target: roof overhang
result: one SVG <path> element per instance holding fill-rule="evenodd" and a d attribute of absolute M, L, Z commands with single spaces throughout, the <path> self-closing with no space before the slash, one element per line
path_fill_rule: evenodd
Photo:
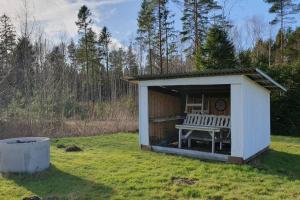
<path fill-rule="evenodd" d="M 238 69 L 236 68 L 232 68 L 234 69 L 212 70 L 208 70 L 199 72 L 179 73 L 172 74 L 154 75 L 144 75 L 133 77 L 127 77 L 126 80 L 136 84 L 143 81 L 155 80 L 174 79 L 185 78 L 206 77 L 222 76 L 237 75 L 243 75 L 247 77 L 253 81 L 257 83 L 263 87 L 269 90 L 281 90 L 285 92 L 288 90 L 283 86 L 274 80 L 264 72 L 262 70 L 255 68 L 242 68 Z"/>

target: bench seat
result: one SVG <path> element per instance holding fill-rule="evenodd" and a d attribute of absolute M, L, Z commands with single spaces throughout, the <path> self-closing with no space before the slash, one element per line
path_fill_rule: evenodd
<path fill-rule="evenodd" d="M 216 127 L 204 126 L 187 125 L 186 125 L 176 125 L 175 127 L 176 129 L 189 130 L 207 131 L 212 131 L 219 132 L 221 128 Z"/>
<path fill-rule="evenodd" d="M 206 115 L 200 114 L 196 114 L 192 113 L 194 114 L 187 114 L 186 118 L 184 120 L 183 124 L 179 125 L 175 125 L 175 128 L 179 130 L 179 139 L 178 148 L 181 148 L 182 139 L 187 139 L 188 141 L 188 147 L 190 148 L 192 139 L 206 140 L 207 142 L 207 138 L 203 138 L 198 136 L 194 136 L 193 131 L 204 131 L 209 133 L 211 137 L 212 147 L 212 153 L 214 153 L 214 147 L 216 139 L 215 137 L 215 133 L 219 132 L 223 129 L 230 129 L 230 117 L 228 116 Z M 183 130 L 188 130 L 187 134 L 183 136 L 182 133 Z M 222 145 L 222 141 L 218 140 L 220 143 L 220 148 Z"/>

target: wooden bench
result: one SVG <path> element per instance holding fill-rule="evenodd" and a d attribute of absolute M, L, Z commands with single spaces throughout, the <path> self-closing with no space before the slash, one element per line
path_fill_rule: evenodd
<path fill-rule="evenodd" d="M 212 153 L 216 152 L 215 151 L 215 133 L 219 132 L 223 129 L 230 129 L 230 118 L 229 116 L 209 115 L 199 114 L 195 114 L 191 113 L 193 114 L 187 114 L 186 118 L 184 120 L 183 124 L 174 126 L 179 130 L 179 139 L 178 148 L 182 148 L 182 139 L 188 139 L 188 147 L 190 148 L 191 144 L 191 140 L 194 139 L 201 140 L 201 138 L 197 137 L 193 137 L 192 133 L 194 132 L 192 131 L 204 131 L 209 133 L 211 137 L 212 147 Z M 182 133 L 183 130 L 188 130 L 187 134 L 183 136 Z M 219 140 L 220 144 L 220 146 L 222 145 L 221 140 Z M 202 139 L 205 140 L 205 138 Z"/>

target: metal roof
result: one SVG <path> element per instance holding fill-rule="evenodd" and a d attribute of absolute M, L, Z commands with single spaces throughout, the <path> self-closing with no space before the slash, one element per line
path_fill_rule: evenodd
<path fill-rule="evenodd" d="M 233 75 L 244 75 L 260 85 L 270 90 L 276 90 L 280 89 L 286 92 L 287 90 L 285 87 L 278 83 L 269 76 L 266 73 L 259 69 L 255 68 L 234 68 L 232 69 L 211 70 L 207 70 L 199 72 L 179 73 L 168 74 L 150 75 L 142 75 L 134 77 L 130 77 L 126 78 L 127 80 L 132 82 L 139 81 L 153 80 L 170 79 L 184 78 L 199 77 L 220 76 Z"/>

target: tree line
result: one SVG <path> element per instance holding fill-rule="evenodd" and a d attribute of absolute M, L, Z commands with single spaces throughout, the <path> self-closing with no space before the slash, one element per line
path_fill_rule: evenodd
<path fill-rule="evenodd" d="M 27 30 L 18 37 L 14 27 L 9 17 L 5 14 L 0 17 L 0 97 L 1 119 L 6 121 L 11 118 L 37 120 L 41 119 L 52 120 L 61 120 L 69 118 L 90 119 L 99 119 L 105 118 L 103 110 L 106 102 L 124 101 L 124 107 L 128 107 L 132 112 L 132 116 L 136 116 L 135 101 L 137 90 L 136 86 L 125 81 L 122 77 L 127 76 L 134 76 L 138 74 L 138 67 L 136 55 L 132 43 L 128 47 L 112 48 L 112 43 L 111 34 L 107 27 L 103 27 L 99 33 L 95 32 L 92 28 L 93 21 L 91 17 L 92 13 L 86 6 L 82 6 L 78 13 L 78 18 L 75 24 L 77 25 L 79 37 L 78 41 L 62 41 L 58 44 L 49 48 L 49 42 L 41 36 L 34 40 Z"/>
<path fill-rule="evenodd" d="M 275 17 L 268 25 L 262 25 L 259 19 L 250 20 L 247 32 L 252 41 L 247 47 L 240 48 L 241 36 L 247 30 L 238 30 L 226 14 L 226 0 L 221 1 L 209 0 L 141 0 L 137 21 L 138 29 L 136 33 L 136 39 L 127 46 L 116 49 L 112 47 L 112 37 L 108 27 L 104 27 L 98 32 L 93 29 L 93 16 L 91 10 L 86 6 L 82 6 L 78 12 L 78 17 L 75 23 L 78 29 L 78 40 L 62 41 L 57 45 L 49 47 L 49 41 L 42 37 L 32 38 L 26 19 L 24 25 L 24 31 L 18 35 L 8 16 L 4 14 L 0 19 L 0 98 L 1 120 L 7 120 L 11 118 L 32 119 L 50 119 L 59 120 L 72 118 L 89 119 L 104 119 L 103 110 L 108 104 L 102 104 L 118 101 L 129 109 L 129 115 L 136 116 L 137 94 L 136 86 L 125 81 L 123 77 L 145 74 L 157 74 L 180 73 L 198 70 L 252 67 L 261 68 L 281 83 L 289 88 L 287 93 L 273 93 L 271 98 L 272 124 L 272 133 L 289 134 L 299 134 L 300 122 L 300 105 L 298 99 L 300 95 L 299 81 L 300 75 L 300 27 L 295 26 L 299 18 L 300 2 L 295 0 L 263 0 L 270 6 L 269 13 Z M 266 27 L 274 27 L 278 24 L 279 29 L 275 36 L 266 37 L 263 32 Z M 180 8 L 181 12 L 174 12 L 173 6 Z M 175 15 L 181 15 L 180 22 L 176 21 Z"/>

